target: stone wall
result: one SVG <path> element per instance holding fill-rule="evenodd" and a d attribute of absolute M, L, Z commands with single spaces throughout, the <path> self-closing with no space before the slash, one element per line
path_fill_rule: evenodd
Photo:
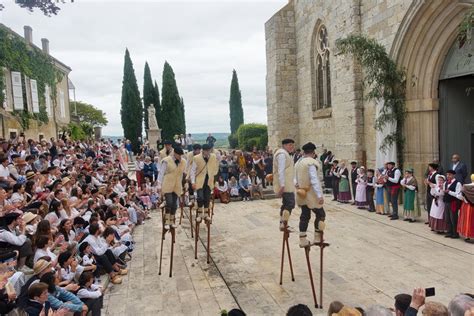
<path fill-rule="evenodd" d="M 298 127 L 298 108 L 297 104 L 298 86 L 296 78 L 296 51 L 295 28 L 295 19 L 292 1 L 278 12 L 265 24 L 267 60 L 266 92 L 267 96 L 267 111 L 269 142 L 269 146 L 273 149 L 279 146 L 282 139 L 287 138 L 293 138 L 298 142 L 299 134 Z"/>

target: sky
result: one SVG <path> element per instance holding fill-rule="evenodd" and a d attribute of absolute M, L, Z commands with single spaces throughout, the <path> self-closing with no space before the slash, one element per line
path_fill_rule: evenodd
<path fill-rule="evenodd" d="M 245 122 L 266 123 L 266 97 L 265 84 L 266 68 L 264 23 L 289 0 L 224 0 L 208 1 L 190 0 L 182 1 L 146 0 L 111 1 L 75 0 L 61 5 L 61 10 L 57 16 L 46 17 L 39 11 L 30 12 L 8 0 L 1 2 L 6 6 L 0 13 L 0 22 L 23 36 L 23 25 L 30 25 L 33 29 L 33 42 L 41 48 L 41 38 L 48 38 L 50 43 L 50 54 L 73 69 L 69 76 L 75 86 L 76 100 L 93 104 L 105 112 L 110 123 L 103 129 L 103 135 L 114 136 L 123 135 L 120 119 L 120 105 L 125 47 L 129 49 L 133 63 L 138 84 L 141 94 L 143 85 L 143 73 L 145 62 L 149 63 L 153 79 L 157 81 L 161 91 L 161 79 L 164 62 L 168 61 L 174 70 L 180 95 L 184 98 L 187 128 L 189 133 L 229 132 L 229 107 L 230 85 L 233 68 L 237 71 L 241 91 Z"/>

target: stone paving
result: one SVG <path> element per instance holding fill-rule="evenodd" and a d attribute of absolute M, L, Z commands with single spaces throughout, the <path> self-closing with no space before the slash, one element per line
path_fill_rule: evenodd
<path fill-rule="evenodd" d="M 153 218 L 135 230 L 136 248 L 129 266 L 130 271 L 123 284 L 114 286 L 105 297 L 104 310 L 107 315 L 218 315 L 222 309 L 241 308 L 249 315 L 284 315 L 288 307 L 297 303 L 304 303 L 311 307 L 315 315 L 324 315 L 326 311 L 314 308 L 304 251 L 298 247 L 297 232 L 290 237 L 290 245 L 296 282 L 291 281 L 287 260 L 285 264 L 283 285 L 279 285 L 279 277 L 282 236 L 278 229 L 278 200 L 265 201 L 235 202 L 226 205 L 216 204 L 214 222 L 211 228 L 211 264 L 206 264 L 206 254 L 202 243 L 199 245 L 198 260 L 194 260 L 194 243 L 190 235 L 189 221 L 185 216 L 182 225 L 177 229 L 174 260 L 173 277 L 169 279 L 169 234 L 164 245 L 162 275 L 158 275 L 161 226 L 161 215 L 157 212 L 153 213 Z M 391 307 L 393 303 L 393 296 L 401 292 L 410 293 L 414 287 L 437 287 L 435 300 L 447 304 L 456 293 L 474 292 L 474 245 L 458 240 L 447 239 L 430 231 L 423 223 L 409 223 L 401 221 L 389 221 L 387 217 L 357 209 L 352 206 L 326 201 L 327 224 L 326 239 L 331 244 L 324 252 L 324 289 L 323 304 L 325 308 L 333 300 L 340 300 L 349 305 L 366 307 L 376 303 Z M 310 253 L 314 278 L 319 300 L 319 250 L 313 247 Z M 290 220 L 290 225 L 297 227 L 300 210 L 296 208 Z M 202 241 L 206 240 L 206 229 L 201 227 Z"/>

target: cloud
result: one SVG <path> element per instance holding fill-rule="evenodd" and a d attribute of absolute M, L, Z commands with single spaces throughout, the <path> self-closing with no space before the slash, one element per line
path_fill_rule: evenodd
<path fill-rule="evenodd" d="M 123 135 L 120 120 L 120 106 L 124 51 L 126 46 L 130 51 L 140 91 L 143 84 L 143 70 L 145 62 L 149 63 L 153 77 L 161 88 L 162 67 L 166 59 L 174 69 L 179 91 L 185 102 L 187 128 L 189 132 L 222 132 L 229 131 L 228 103 L 232 70 L 236 69 L 238 74 L 246 121 L 266 123 L 265 68 L 265 46 L 264 23 L 288 0 L 233 1 L 229 0 L 209 1 L 113 1 L 109 0 L 95 1 L 82 0 L 64 4 L 59 14 L 50 18 L 44 16 L 39 12 L 30 13 L 11 2 L 6 2 L 6 7 L 0 14 L 1 22 L 18 33 L 23 35 L 23 25 L 32 25 L 34 42 L 40 47 L 40 37 L 49 38 L 51 54 L 72 68 L 70 76 L 76 87 L 76 99 L 96 105 L 106 112 L 110 124 L 103 131 L 105 135 Z"/>

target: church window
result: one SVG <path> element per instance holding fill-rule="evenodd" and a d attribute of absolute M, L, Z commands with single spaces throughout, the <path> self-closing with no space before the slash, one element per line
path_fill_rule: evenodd
<path fill-rule="evenodd" d="M 311 55 L 312 63 L 311 67 L 312 71 L 312 105 L 313 111 L 325 108 L 331 107 L 330 65 L 329 57 L 330 53 L 327 29 L 323 24 L 319 24 L 315 29 L 313 36 L 312 54 Z"/>

